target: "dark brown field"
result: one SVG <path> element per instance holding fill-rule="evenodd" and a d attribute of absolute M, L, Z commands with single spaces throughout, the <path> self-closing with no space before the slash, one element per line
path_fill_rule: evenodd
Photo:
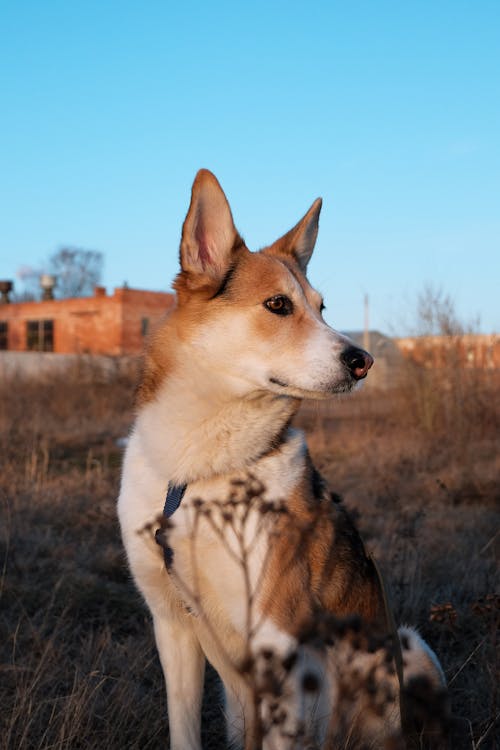
<path fill-rule="evenodd" d="M 119 536 L 115 510 L 122 453 L 115 440 L 127 434 L 132 419 L 133 377 L 107 382 L 91 381 L 76 371 L 38 384 L 17 379 L 0 384 L 0 571 L 1 674 L 0 746 L 10 750 L 168 748 L 168 729 L 162 676 L 154 646 L 150 618 L 129 578 Z M 408 369 L 398 383 L 382 391 L 367 389 L 323 406 L 304 406 L 298 421 L 307 429 L 313 459 L 356 518 L 368 547 L 377 556 L 389 582 L 398 621 L 416 624 L 441 659 L 449 683 L 455 723 L 452 750 L 496 748 L 495 720 L 499 710 L 495 653 L 499 606 L 498 572 L 500 383 L 497 376 L 458 370 L 451 375 Z M 204 722 L 204 747 L 212 750 L 225 747 L 219 693 L 214 675 L 209 673 Z"/>

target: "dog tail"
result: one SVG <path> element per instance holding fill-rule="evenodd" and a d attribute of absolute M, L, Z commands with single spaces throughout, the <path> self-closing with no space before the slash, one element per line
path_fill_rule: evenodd
<path fill-rule="evenodd" d="M 400 640 L 403 663 L 403 683 L 405 688 L 411 686 L 411 683 L 417 679 L 425 679 L 436 690 L 445 690 L 447 686 L 446 679 L 443 670 L 435 653 L 423 639 L 414 627 L 406 626 L 401 626 L 398 630 L 399 641 Z"/>

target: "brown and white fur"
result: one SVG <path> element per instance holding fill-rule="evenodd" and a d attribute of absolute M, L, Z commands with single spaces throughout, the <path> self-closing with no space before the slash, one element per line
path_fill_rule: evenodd
<path fill-rule="evenodd" d="M 322 320 L 322 296 L 309 285 L 305 273 L 316 240 L 321 200 L 316 200 L 301 221 L 277 242 L 258 252 L 250 252 L 235 228 L 228 202 L 215 176 L 203 169 L 195 178 L 189 210 L 183 226 L 180 253 L 181 270 L 174 283 L 178 302 L 149 341 L 138 397 L 137 416 L 126 451 L 118 509 L 123 538 L 133 576 L 153 615 L 156 641 L 166 680 L 171 750 L 199 750 L 201 704 L 205 658 L 216 668 L 225 686 L 229 733 L 235 743 L 255 731 L 255 703 L 243 665 L 250 654 L 256 658 L 254 680 L 259 681 L 258 654 L 285 656 L 296 652 L 296 663 L 283 679 L 287 718 L 266 734 L 264 748 L 298 748 L 297 727 L 308 724 L 320 744 L 331 734 L 337 696 L 334 647 L 325 660 L 312 647 L 299 644 L 299 634 L 322 612 L 340 617 L 356 613 L 380 632 L 386 627 L 379 581 L 355 530 L 342 508 L 332 503 L 309 458 L 303 435 L 288 425 L 303 398 L 324 399 L 351 388 L 367 374 L 373 359 Z M 174 556 L 171 571 L 166 570 L 161 546 L 141 531 L 161 516 L 168 483 L 187 484 L 185 498 L 173 517 L 167 540 Z M 435 685 L 444 680 L 437 659 L 414 631 L 408 631 L 405 658 L 410 670 L 426 674 Z M 246 514 L 237 531 L 226 521 L 219 503 L 235 493 L 235 487 L 244 494 L 233 512 Z M 304 673 L 317 675 L 322 688 L 309 704 L 301 688 Z M 262 501 L 281 502 L 285 512 L 270 510 L 263 519 Z M 260 498 L 240 489 L 250 482 L 261 484 Z M 260 701 L 263 716 L 273 708 Z M 396 707 L 389 724 L 398 722 Z M 237 557 L 246 549 L 244 566 Z M 360 732 L 373 732 L 367 724 Z M 210 517 L 199 512 L 210 508 Z"/>

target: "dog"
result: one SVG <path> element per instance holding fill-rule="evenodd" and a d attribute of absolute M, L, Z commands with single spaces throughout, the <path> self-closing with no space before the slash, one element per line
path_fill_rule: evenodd
<path fill-rule="evenodd" d="M 123 539 L 133 577 L 152 614 L 156 642 L 166 681 L 171 750 L 201 750 L 200 727 L 205 658 L 215 667 L 225 687 L 229 740 L 235 746 L 274 748 L 327 747 L 341 732 L 376 747 L 400 729 L 399 685 L 382 641 L 388 630 L 381 580 L 343 506 L 333 500 L 311 461 L 302 433 L 290 425 L 302 399 L 325 399 L 350 390 L 368 374 L 374 359 L 323 320 L 323 299 L 306 278 L 306 269 L 315 245 L 322 201 L 318 198 L 291 231 L 259 252 L 250 252 L 235 227 L 229 203 L 214 174 L 202 169 L 196 176 L 180 242 L 180 271 L 175 280 L 176 304 L 149 339 L 137 396 L 137 415 L 125 453 L 118 510 Z M 413 629 L 401 631 L 405 677 L 422 675 L 438 690 L 446 684 L 437 657 Z M 368 711 L 363 691 L 350 690 L 362 674 L 384 687 L 386 708 Z"/>

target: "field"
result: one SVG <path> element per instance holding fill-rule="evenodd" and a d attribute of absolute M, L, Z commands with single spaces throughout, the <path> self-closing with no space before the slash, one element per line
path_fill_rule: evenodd
<path fill-rule="evenodd" d="M 125 436 L 131 424 L 134 376 L 119 376 L 111 382 L 76 371 L 37 382 L 17 378 L 0 384 L 0 566 L 1 624 L 0 747 L 11 750 L 165 748 L 169 745 L 165 694 L 149 616 L 130 580 L 121 547 L 115 511 L 122 454 L 117 440 Z M 305 405 L 296 421 L 308 431 L 311 451 L 316 464 L 356 518 L 367 545 L 379 561 L 389 583 L 397 621 L 415 624 L 439 655 L 449 683 L 454 721 L 452 750 L 496 748 L 498 710 L 496 640 L 499 606 L 497 567 L 498 560 L 500 384 L 497 377 L 458 369 L 449 375 L 407 368 L 386 390 L 365 389 L 325 405 Z M 209 672 L 204 713 L 204 747 L 213 750 L 225 747 L 217 681 Z"/>

